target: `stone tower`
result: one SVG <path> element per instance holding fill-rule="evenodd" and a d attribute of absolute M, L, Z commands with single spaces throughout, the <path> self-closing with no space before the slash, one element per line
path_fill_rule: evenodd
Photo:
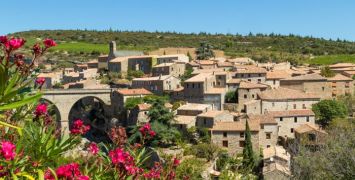
<path fill-rule="evenodd" d="M 109 54 L 108 59 L 110 60 L 115 58 L 116 46 L 116 42 L 115 41 L 111 41 L 109 45 Z"/>

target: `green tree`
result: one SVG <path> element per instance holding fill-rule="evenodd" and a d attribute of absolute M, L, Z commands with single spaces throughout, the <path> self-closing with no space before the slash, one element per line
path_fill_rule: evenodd
<path fill-rule="evenodd" d="M 139 104 L 143 103 L 143 99 L 139 97 L 133 97 L 131 98 L 127 98 L 127 99 L 124 106 L 126 110 L 130 110 L 132 109 Z"/>
<path fill-rule="evenodd" d="M 192 77 L 193 75 L 192 74 L 193 70 L 192 67 L 187 67 L 185 70 L 184 74 L 180 77 L 181 81 L 182 82 L 183 82 L 188 79 Z"/>
<path fill-rule="evenodd" d="M 243 149 L 243 167 L 247 170 L 252 170 L 255 166 L 255 154 L 254 154 L 252 145 L 251 136 L 250 128 L 247 120 L 246 123 L 245 140 L 245 145 Z"/>
<path fill-rule="evenodd" d="M 324 77 L 334 77 L 335 75 L 335 73 L 328 67 L 330 66 L 326 66 L 321 68 L 321 73 L 320 74 Z"/>
<path fill-rule="evenodd" d="M 343 102 L 335 100 L 321 100 L 321 101 L 317 103 L 312 106 L 312 109 L 316 116 L 318 123 L 322 125 L 323 126 L 327 126 L 333 119 L 337 118 L 341 118 L 346 117 L 348 113 L 346 105 Z"/>
<path fill-rule="evenodd" d="M 225 101 L 228 103 L 236 103 L 237 99 L 236 92 L 234 91 L 228 91 L 225 96 Z"/>
<path fill-rule="evenodd" d="M 215 56 L 215 55 L 212 49 L 213 49 L 212 45 L 209 44 L 205 42 L 201 42 L 199 47 L 198 47 L 196 51 L 197 59 L 200 60 L 206 60 Z"/>

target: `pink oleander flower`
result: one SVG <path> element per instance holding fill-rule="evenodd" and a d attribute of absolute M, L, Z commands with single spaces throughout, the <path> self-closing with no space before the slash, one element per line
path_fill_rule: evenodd
<path fill-rule="evenodd" d="M 69 163 L 71 164 L 63 165 L 61 166 L 56 169 L 56 174 L 59 179 L 62 178 L 64 178 L 70 180 L 76 180 L 76 176 L 77 177 L 81 176 L 81 171 L 80 173 L 79 165 L 76 163 Z"/>
<path fill-rule="evenodd" d="M 43 77 L 38 77 L 35 82 L 37 85 L 42 86 L 45 82 L 45 78 Z"/>
<path fill-rule="evenodd" d="M 153 137 L 157 134 L 151 129 L 151 125 L 148 123 L 144 124 L 141 128 L 139 128 L 140 133 L 144 136 L 146 136 L 148 134 L 152 137 Z"/>
<path fill-rule="evenodd" d="M 85 176 L 81 175 L 77 177 L 77 180 L 89 180 L 91 179 L 87 176 Z"/>
<path fill-rule="evenodd" d="M 149 169 L 151 170 L 143 174 L 143 177 L 150 179 L 160 179 L 161 174 L 163 169 L 160 163 L 156 163 L 152 169 Z"/>
<path fill-rule="evenodd" d="M 40 103 L 42 104 L 38 104 L 35 110 L 35 114 L 37 117 L 40 116 L 47 114 L 47 104 L 45 103 Z"/>
<path fill-rule="evenodd" d="M 45 39 L 43 42 L 46 48 L 48 48 L 53 47 L 57 45 L 55 41 L 51 39 Z"/>
<path fill-rule="evenodd" d="M 180 163 L 180 160 L 175 157 L 173 160 L 173 166 L 177 167 Z"/>
<path fill-rule="evenodd" d="M 16 146 L 9 141 L 2 141 L 1 144 L 0 154 L 6 159 L 4 160 L 12 160 L 14 159 L 16 154 L 15 152 Z"/>
<path fill-rule="evenodd" d="M 81 135 L 85 134 L 90 130 L 90 126 L 89 125 L 85 125 L 83 121 L 80 119 L 78 119 L 74 121 L 72 128 L 70 131 L 71 134 L 76 135 Z"/>
<path fill-rule="evenodd" d="M 24 45 L 26 41 L 22 38 L 11 38 L 9 41 L 9 47 L 14 50 L 18 49 Z"/>
<path fill-rule="evenodd" d="M 8 40 L 7 36 L 0 36 L 0 43 L 4 44 L 8 42 Z"/>
<path fill-rule="evenodd" d="M 172 180 L 175 179 L 176 173 L 173 171 L 171 171 L 168 176 L 168 180 Z"/>
<path fill-rule="evenodd" d="M 134 158 L 127 152 L 120 148 L 116 148 L 118 149 L 111 150 L 109 153 L 109 156 L 111 160 L 112 164 L 114 164 L 116 168 L 117 168 L 124 171 L 129 175 L 135 175 L 143 172 L 143 169 L 140 168 L 135 166 Z"/>
<path fill-rule="evenodd" d="M 152 137 L 154 137 L 156 134 L 156 132 L 154 131 L 149 131 L 149 135 Z"/>
<path fill-rule="evenodd" d="M 34 44 L 32 48 L 33 54 L 38 55 L 40 55 L 42 51 L 41 47 L 39 43 L 35 43 L 37 44 Z"/>
<path fill-rule="evenodd" d="M 94 155 L 96 155 L 99 151 L 99 149 L 96 143 L 90 143 L 90 144 L 88 148 L 89 152 Z"/>

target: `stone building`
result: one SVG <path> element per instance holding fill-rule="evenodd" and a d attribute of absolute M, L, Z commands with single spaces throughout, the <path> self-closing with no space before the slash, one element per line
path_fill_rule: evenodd
<path fill-rule="evenodd" d="M 171 54 L 167 55 L 162 55 L 157 57 L 157 64 L 169 63 L 173 63 L 178 62 L 185 64 L 189 62 L 189 57 L 187 55 L 183 54 Z"/>
<path fill-rule="evenodd" d="M 291 153 L 297 154 L 297 150 L 299 145 L 301 145 L 305 146 L 311 150 L 314 151 L 320 150 L 325 144 L 326 140 L 327 133 L 318 126 L 318 125 L 310 123 L 306 123 L 299 126 L 295 129 L 295 144 L 298 146 L 293 147 L 297 149 L 291 149 L 294 151 Z"/>
<path fill-rule="evenodd" d="M 167 75 L 163 76 L 159 75 L 161 76 L 142 78 L 134 78 L 132 81 L 132 88 L 143 88 L 147 89 L 156 94 L 161 95 L 165 92 L 171 92 L 181 87 L 180 84 L 180 79 L 176 77 L 171 75 Z"/>
<path fill-rule="evenodd" d="M 337 74 L 333 77 L 327 78 L 329 85 L 330 87 L 331 85 L 332 93 L 332 97 L 337 97 L 343 95 L 352 95 L 354 92 L 354 88 L 353 79 L 345 76 L 341 74 Z"/>
<path fill-rule="evenodd" d="M 281 79 L 285 79 L 291 77 L 291 75 L 285 70 L 271 70 L 273 71 L 268 71 L 266 75 L 266 82 L 264 82 L 272 88 L 276 88 L 280 87 L 280 81 Z"/>
<path fill-rule="evenodd" d="M 196 103 L 200 103 L 203 102 L 204 97 L 204 93 L 212 88 L 213 88 L 216 83 L 216 80 L 214 75 L 211 74 L 213 73 L 201 73 L 191 78 L 184 81 L 184 98 L 190 102 Z"/>
<path fill-rule="evenodd" d="M 285 139 L 290 138 L 294 138 L 294 135 L 295 129 L 304 124 L 315 124 L 315 115 L 312 110 L 308 109 L 304 109 L 302 110 L 298 110 L 278 111 L 269 111 L 265 114 L 272 116 L 274 119 L 278 124 L 278 129 L 279 127 L 278 134 L 279 136 L 285 138 Z"/>
<path fill-rule="evenodd" d="M 197 115 L 196 120 L 196 126 L 199 127 L 212 128 L 215 123 L 218 122 L 233 122 L 234 120 L 234 116 L 227 111 L 215 110 L 211 110 Z"/>
<path fill-rule="evenodd" d="M 242 80 L 239 85 L 239 87 L 237 90 L 237 97 L 238 107 L 238 111 L 245 112 L 247 108 L 245 107 L 245 103 L 249 102 L 258 98 L 258 94 L 268 88 L 268 86 L 264 84 L 248 82 L 249 81 Z M 250 110 L 248 113 L 260 114 L 262 112 L 254 112 Z M 260 110 L 260 106 L 258 109 Z"/>
<path fill-rule="evenodd" d="M 172 75 L 176 77 L 179 77 L 184 74 L 185 70 L 185 63 L 176 62 L 174 63 L 165 63 L 159 64 L 155 66 L 152 68 L 152 72 L 153 76 L 166 75 Z"/>
<path fill-rule="evenodd" d="M 327 78 L 323 77 L 319 74 L 313 73 L 314 74 L 309 74 L 282 79 L 280 81 L 280 87 L 297 90 L 302 91 L 308 93 L 313 93 L 317 94 L 323 99 L 328 99 L 332 97 L 332 92 L 331 88 L 328 84 L 327 82 Z"/>
<path fill-rule="evenodd" d="M 156 61 L 154 56 L 145 56 L 141 55 L 143 56 L 129 56 L 119 57 L 112 59 L 108 62 L 108 70 L 111 72 L 119 72 L 126 73 L 130 70 L 135 71 L 141 71 L 145 73 L 146 74 L 150 74 L 152 70 L 152 67 L 155 65 Z"/>
<path fill-rule="evenodd" d="M 199 114 L 204 113 L 208 111 L 212 111 L 213 107 L 211 105 L 205 104 L 201 104 L 189 103 L 184 105 L 183 105 L 177 109 L 177 114 L 175 117 L 175 121 L 173 122 L 175 126 L 176 127 L 181 130 L 186 132 L 187 129 L 191 127 L 196 126 L 196 116 Z"/>
<path fill-rule="evenodd" d="M 130 110 L 126 126 L 138 125 L 139 126 L 144 124 L 148 122 L 149 122 L 148 111 L 151 106 L 152 105 L 143 103 L 144 104 L 139 104 L 135 106 L 132 110 Z"/>
<path fill-rule="evenodd" d="M 259 115 L 247 114 L 248 122 L 249 122 L 257 124 L 260 124 L 259 137 L 259 147 L 263 149 L 271 148 L 272 147 L 276 146 L 277 143 L 279 130 L 277 121 L 270 115 Z"/>
<path fill-rule="evenodd" d="M 203 99 L 203 103 L 212 105 L 216 110 L 223 110 L 223 108 L 225 100 L 226 88 L 209 88 L 208 90 L 204 92 Z"/>
<path fill-rule="evenodd" d="M 245 145 L 245 136 L 246 120 L 241 119 L 240 121 L 230 122 L 216 122 L 212 128 L 210 128 L 211 140 L 211 142 L 227 150 L 229 154 L 234 155 L 240 153 L 242 153 L 244 145 Z M 249 122 L 249 124 L 251 135 L 251 141 L 253 146 L 253 150 L 256 152 L 259 151 L 259 135 L 260 127 L 259 123 L 253 123 Z"/>
<path fill-rule="evenodd" d="M 123 109 L 124 111 L 124 105 L 127 99 L 137 97 L 142 98 L 147 95 L 152 95 L 153 93 L 143 88 L 140 88 L 136 89 L 117 89 L 117 90 L 112 92 L 111 97 L 113 111 L 116 113 L 120 113 Z"/>
<path fill-rule="evenodd" d="M 283 111 L 292 110 L 307 109 L 311 109 L 313 104 L 314 104 L 320 101 L 320 97 L 319 96 L 315 94 L 307 93 L 300 91 L 291 89 L 283 88 L 279 87 L 281 88 L 266 90 L 258 94 L 259 97 L 261 101 L 261 113 L 264 114 L 269 111 Z"/>

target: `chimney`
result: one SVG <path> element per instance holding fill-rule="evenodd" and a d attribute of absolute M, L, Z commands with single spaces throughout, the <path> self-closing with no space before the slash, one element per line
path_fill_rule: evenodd
<path fill-rule="evenodd" d="M 109 50 L 110 50 L 109 54 L 110 56 L 114 56 L 114 52 L 116 51 L 116 42 L 115 41 L 111 41 L 109 45 Z"/>

